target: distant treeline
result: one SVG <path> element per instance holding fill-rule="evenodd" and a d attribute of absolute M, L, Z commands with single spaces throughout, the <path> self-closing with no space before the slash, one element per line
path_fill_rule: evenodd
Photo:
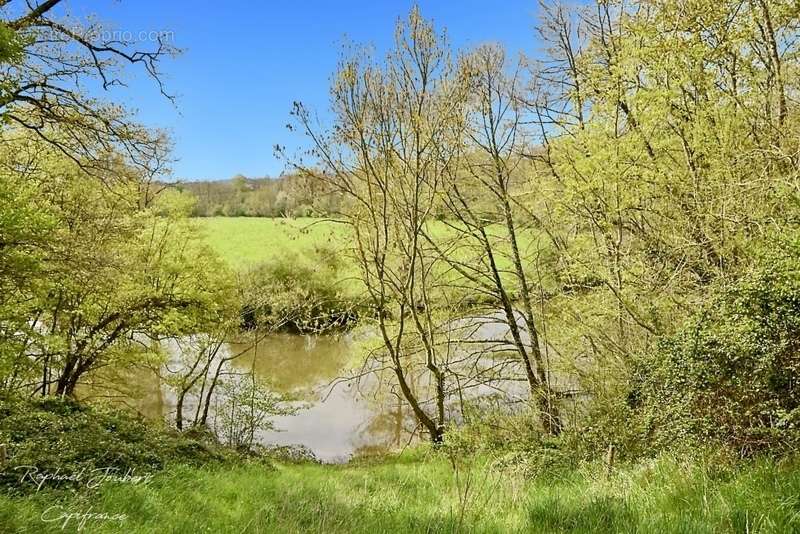
<path fill-rule="evenodd" d="M 191 215 L 202 217 L 214 216 L 295 217 L 304 217 L 314 215 L 328 215 L 339 211 L 342 195 L 332 192 L 325 184 L 311 178 L 289 175 L 276 178 L 248 178 L 240 174 L 230 179 L 184 182 L 173 185 L 179 191 L 193 195 L 197 199 Z"/>

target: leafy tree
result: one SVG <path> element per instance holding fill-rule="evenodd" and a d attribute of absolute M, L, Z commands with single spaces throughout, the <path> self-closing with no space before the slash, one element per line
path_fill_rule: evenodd
<path fill-rule="evenodd" d="M 290 254 L 272 260 L 241 274 L 238 279 L 239 299 L 242 306 L 245 328 L 256 328 L 262 330 L 274 330 L 281 329 L 307 334 L 346 328 L 358 318 L 360 308 L 351 296 L 344 294 L 344 287 L 341 283 L 343 261 L 337 257 L 338 251 L 323 246 L 316 248 L 306 255 Z"/>
<path fill-rule="evenodd" d="M 548 434 L 559 434 L 561 427 L 558 402 L 550 377 L 551 364 L 546 339 L 542 339 L 545 331 L 535 301 L 542 292 L 541 276 L 536 280 L 531 274 L 530 264 L 538 262 L 542 250 L 527 250 L 525 237 L 535 235 L 532 226 L 537 217 L 519 199 L 524 190 L 525 151 L 530 144 L 529 134 L 522 125 L 526 120 L 524 108 L 520 104 L 523 88 L 521 84 L 519 67 L 509 70 L 504 51 L 497 45 L 484 45 L 465 57 L 462 65 L 468 85 L 469 104 L 464 110 L 464 118 L 454 123 L 462 143 L 458 155 L 458 164 L 444 182 L 441 194 L 445 224 L 453 235 L 445 241 L 423 228 L 422 233 L 441 255 L 443 261 L 459 274 L 461 284 L 482 295 L 489 306 L 500 310 L 500 321 L 508 330 L 510 343 L 499 344 L 498 351 L 512 352 L 521 362 L 534 404 L 539 408 L 542 426 Z"/>
<path fill-rule="evenodd" d="M 525 100 L 544 146 L 528 153 L 536 168 L 530 178 L 544 208 L 537 211 L 558 256 L 555 272 L 562 291 L 549 300 L 548 312 L 559 324 L 560 339 L 550 338 L 560 352 L 585 357 L 598 373 L 585 381 L 597 396 L 627 374 L 631 359 L 668 334 L 708 298 L 708 287 L 751 266 L 753 244 L 769 237 L 775 230 L 796 225 L 798 163 L 797 158 L 797 108 L 788 96 L 797 90 L 797 34 L 799 16 L 796 5 L 768 2 L 697 2 L 689 4 L 668 1 L 600 2 L 596 7 L 568 10 L 557 5 L 547 5 L 541 31 L 550 51 L 545 61 L 532 61 L 531 89 Z"/>
<path fill-rule="evenodd" d="M 3 379 L 7 388 L 25 388 L 38 373 L 38 391 L 72 396 L 81 376 L 112 363 L 123 365 L 135 354 L 146 355 L 150 350 L 145 339 L 198 331 L 231 313 L 233 294 L 222 263 L 199 244 L 185 215 L 186 206 L 171 204 L 166 196 L 143 210 L 140 206 L 140 180 L 128 180 L 130 169 L 120 168 L 118 183 L 102 184 L 58 152 L 39 146 L 38 161 L 26 180 L 37 188 L 38 194 L 31 208 L 47 215 L 50 225 L 46 245 L 40 248 L 36 276 L 29 276 L 18 289 L 23 306 L 13 306 L 2 326 L 2 340 L 18 350 L 5 353 L 8 373 Z"/>
<path fill-rule="evenodd" d="M 55 16 L 59 6 L 67 3 L 60 0 L 47 0 L 39 2 L 3 2 L 0 14 L 0 113 L 5 123 L 29 130 L 88 172 L 101 178 L 108 171 L 107 156 L 114 151 L 125 153 L 132 164 L 149 173 L 151 178 L 163 170 L 165 163 L 165 138 L 158 132 L 151 132 L 136 124 L 124 108 L 87 95 L 86 87 L 93 85 L 105 90 L 124 85 L 123 76 L 126 67 L 141 67 L 167 97 L 161 78 L 160 63 L 177 52 L 170 42 L 170 34 L 156 35 L 155 46 L 149 50 L 137 49 L 137 43 L 124 38 L 124 34 L 97 23 L 66 16 Z"/>
<path fill-rule="evenodd" d="M 336 122 L 331 132 L 319 132 L 305 107 L 296 103 L 294 114 L 300 128 L 315 142 L 313 153 L 323 169 L 310 169 L 297 162 L 300 173 L 327 181 L 353 205 L 345 214 L 355 239 L 355 255 L 376 316 L 388 367 L 394 372 L 396 382 L 419 422 L 434 442 L 442 442 L 446 421 L 448 333 L 450 319 L 438 299 L 442 286 L 436 276 L 440 259 L 422 237 L 422 229 L 432 220 L 441 184 L 452 161 L 452 121 L 458 119 L 465 101 L 464 84 L 458 83 L 459 73 L 442 36 L 414 9 L 406 21 L 397 22 L 395 47 L 382 64 L 356 55 L 343 62 L 333 84 L 332 99 Z M 411 377 L 418 374 L 433 382 L 433 414 L 427 411 L 420 391 L 413 391 Z"/>

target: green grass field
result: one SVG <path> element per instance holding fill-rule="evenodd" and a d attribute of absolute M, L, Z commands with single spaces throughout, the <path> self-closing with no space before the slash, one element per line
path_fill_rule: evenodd
<path fill-rule="evenodd" d="M 412 456 L 365 465 L 325 466 L 310 464 L 279 464 L 273 468 L 260 464 L 198 469 L 175 468 L 156 475 L 151 485 L 109 484 L 94 493 L 56 494 L 45 491 L 24 499 L 0 496 L 0 532 L 77 532 L 78 519 L 43 522 L 67 512 L 122 514 L 123 520 L 88 520 L 83 532 L 102 533 L 322 533 L 326 534 L 429 533 L 569 533 L 781 533 L 800 532 L 800 471 L 795 464 L 778 465 L 766 461 L 733 468 L 712 468 L 667 458 L 621 470 L 608 477 L 600 465 L 554 477 L 530 480 L 499 470 L 486 460 L 476 460 L 472 467 L 461 467 L 458 477 L 445 459 Z"/>
<path fill-rule="evenodd" d="M 323 219 L 306 218 L 209 217 L 195 219 L 207 244 L 235 269 L 244 270 L 289 254 L 295 254 L 301 257 L 310 255 L 315 248 L 324 246 L 330 249 L 343 251 L 343 256 L 352 244 L 349 239 L 349 230 L 345 224 Z M 518 235 L 520 248 L 528 265 L 534 271 L 536 259 L 549 250 L 547 241 L 538 239 L 534 233 L 524 230 Z M 511 273 L 513 265 L 509 256 L 510 249 L 507 243 L 502 243 L 497 249 L 503 252 L 495 257 L 503 277 L 508 279 L 512 287 L 515 282 Z M 454 247 L 452 242 L 446 248 L 468 265 L 486 259 L 482 251 L 468 250 L 463 247 Z M 353 292 L 358 294 L 360 286 L 351 281 L 358 277 L 358 271 L 352 259 L 346 257 L 342 276 L 348 280 Z M 440 222 L 433 222 L 431 227 L 434 237 L 445 241 L 455 236 L 455 232 Z M 502 241 L 505 231 L 501 225 L 491 225 L 488 231 Z M 532 271 L 529 275 L 533 281 L 540 273 Z M 446 276 L 457 277 L 455 270 Z"/>
<path fill-rule="evenodd" d="M 244 269 L 283 255 L 289 252 L 293 252 L 301 254 L 321 245 L 346 246 L 346 229 L 344 225 L 321 219 L 305 218 L 291 219 L 283 218 L 229 217 L 194 218 L 200 227 L 204 238 L 209 245 L 235 269 Z"/>

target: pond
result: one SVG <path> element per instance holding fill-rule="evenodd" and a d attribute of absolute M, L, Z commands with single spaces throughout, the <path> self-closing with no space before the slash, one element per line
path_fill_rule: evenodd
<path fill-rule="evenodd" d="M 411 409 L 389 387 L 379 388 L 377 378 L 370 374 L 357 381 L 343 379 L 365 362 L 355 334 L 336 336 L 307 336 L 291 334 L 252 335 L 258 342 L 228 343 L 221 348 L 225 355 L 242 354 L 232 361 L 231 371 L 252 371 L 274 392 L 291 398 L 288 404 L 298 410 L 292 415 L 273 416 L 273 429 L 257 432 L 256 442 L 266 446 L 303 446 L 323 462 L 345 462 L 355 455 L 383 452 L 404 447 L 413 439 L 416 425 Z M 128 404 L 147 417 L 174 422 L 176 410 L 176 390 L 163 382 L 157 371 L 138 370 L 133 377 L 105 377 L 101 386 L 84 385 L 83 397 L 111 396 Z M 463 420 L 460 405 L 466 397 L 479 402 L 498 402 L 506 406 L 522 406 L 528 398 L 528 390 L 519 363 L 512 360 L 503 363 L 503 377 L 473 384 L 468 394 L 451 392 L 447 406 L 449 420 Z M 469 355 L 481 350 L 475 341 L 485 341 L 489 346 L 506 344 L 508 329 L 497 314 L 464 319 L 451 324 L 473 343 L 462 346 L 454 354 Z M 456 359 L 471 369 L 496 367 L 498 361 L 484 355 Z M 165 347 L 170 355 L 166 368 L 179 369 L 180 346 L 167 343 Z M 184 406 L 185 418 L 196 411 L 197 398 L 187 397 Z M 559 390 L 574 386 L 568 378 L 551 373 L 551 379 L 560 382 Z M 414 389 L 430 387 L 430 383 L 411 384 Z M 109 383 L 117 384 L 109 396 Z"/>
<path fill-rule="evenodd" d="M 275 430 L 259 433 L 259 442 L 276 445 L 301 445 L 307 447 L 320 460 L 330 462 L 345 461 L 355 454 L 385 450 L 401 446 L 411 438 L 404 419 L 411 414 L 397 400 L 377 397 L 374 377 L 356 382 L 342 379 L 359 355 L 351 336 L 305 336 L 289 334 L 273 334 L 253 345 L 230 344 L 229 350 L 236 352 L 246 350 L 245 354 L 236 360 L 235 366 L 245 370 L 252 367 L 257 375 L 265 380 L 274 391 L 299 398 L 294 404 L 301 409 L 293 415 L 273 417 Z"/>
<path fill-rule="evenodd" d="M 274 429 L 257 433 L 256 438 L 260 444 L 270 446 L 304 446 L 321 461 L 337 463 L 346 461 L 356 454 L 382 452 L 404 446 L 411 439 L 414 427 L 410 410 L 395 397 L 378 396 L 375 377 L 367 377 L 359 381 L 348 381 L 342 379 L 358 357 L 357 346 L 351 335 L 337 336 L 307 336 L 291 334 L 271 334 L 257 337 L 258 343 L 228 343 L 221 348 L 226 355 L 243 353 L 232 361 L 232 371 L 253 371 L 273 392 L 285 395 L 292 400 L 286 404 L 297 409 L 294 415 L 273 416 Z M 149 418 L 174 421 L 176 410 L 176 393 L 155 371 L 139 369 L 130 376 L 103 376 L 84 384 L 79 391 L 80 396 L 87 399 L 109 398 L 127 405 Z M 178 346 L 167 342 L 165 346 L 170 357 L 166 366 L 174 370 L 178 365 Z M 184 406 L 184 414 L 193 413 L 197 403 L 197 398 L 187 397 Z"/>

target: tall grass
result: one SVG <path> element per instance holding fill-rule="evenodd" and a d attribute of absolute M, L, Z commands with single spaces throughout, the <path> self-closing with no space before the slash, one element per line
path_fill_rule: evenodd
<path fill-rule="evenodd" d="M 760 461 L 737 467 L 724 468 L 668 458 L 624 468 L 607 477 L 601 466 L 589 466 L 582 469 L 528 481 L 500 470 L 488 459 L 471 460 L 454 471 L 446 460 L 436 457 L 425 459 L 411 456 L 383 462 L 338 466 L 307 464 L 280 464 L 273 468 L 258 464 L 198 469 L 174 468 L 161 475 L 149 486 L 107 485 L 96 493 L 55 496 L 63 509 L 126 514 L 125 522 L 88 522 L 86 532 L 175 533 L 392 533 L 415 532 L 440 533 L 467 532 L 643 532 L 647 533 L 800 532 L 800 471 L 796 462 Z M 62 525 L 42 523 L 40 513 L 54 503 L 54 494 L 41 493 L 27 499 L 0 498 L 0 532 L 57 532 Z M 65 531 L 74 531 L 74 522 Z"/>

